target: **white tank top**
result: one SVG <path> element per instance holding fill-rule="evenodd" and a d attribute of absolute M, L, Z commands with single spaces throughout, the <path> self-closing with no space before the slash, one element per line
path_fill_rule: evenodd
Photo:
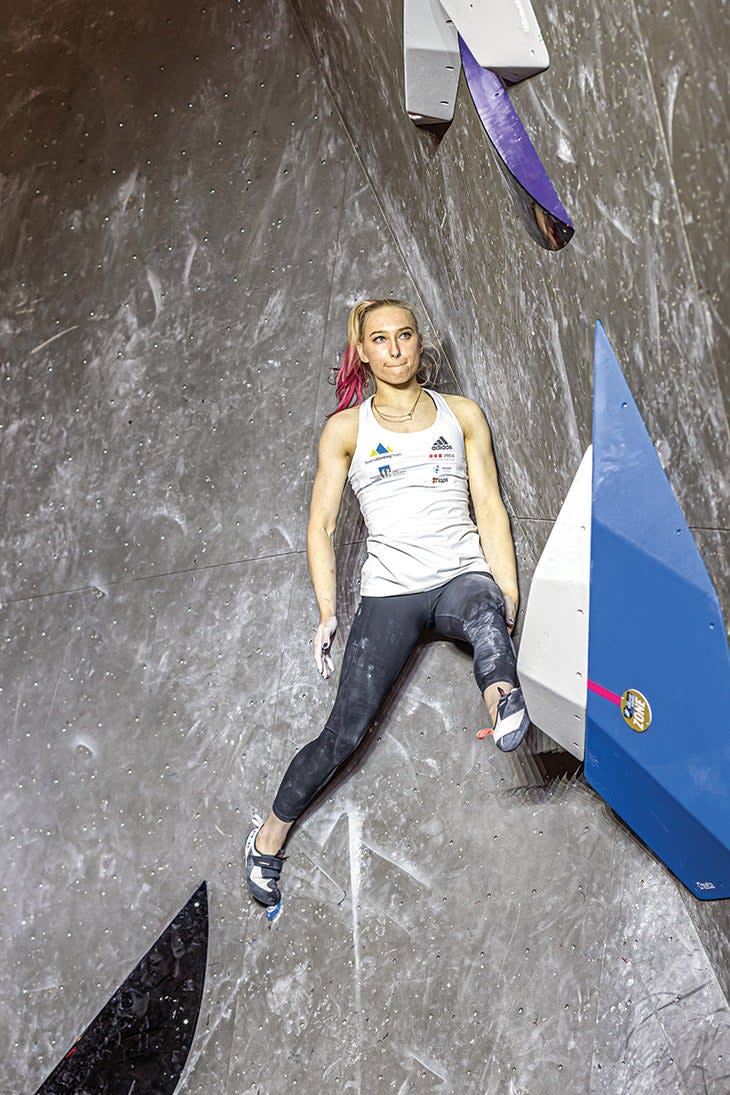
<path fill-rule="evenodd" d="M 437 418 L 430 428 L 411 433 L 396 432 L 383 428 L 371 409 L 372 396 L 360 406 L 357 443 L 348 476 L 359 503 L 368 531 L 367 556 L 361 575 L 361 593 L 365 596 L 388 596 L 432 589 L 467 571 L 489 573 L 475 525 L 470 516 L 466 457 L 462 427 L 444 399 L 435 392 L 424 389 L 436 404 Z"/>

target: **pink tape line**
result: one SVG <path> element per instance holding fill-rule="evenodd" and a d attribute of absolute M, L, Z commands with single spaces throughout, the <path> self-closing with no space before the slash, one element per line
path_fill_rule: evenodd
<path fill-rule="evenodd" d="M 608 690 L 599 684 L 589 679 L 587 684 L 588 690 L 613 703 L 620 706 L 622 697 Z"/>

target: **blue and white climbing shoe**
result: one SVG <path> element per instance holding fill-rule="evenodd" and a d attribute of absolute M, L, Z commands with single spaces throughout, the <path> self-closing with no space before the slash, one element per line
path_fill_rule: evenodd
<path fill-rule="evenodd" d="M 530 721 L 521 687 L 517 686 L 508 693 L 502 694 L 497 707 L 497 716 L 493 733 L 493 740 L 499 749 L 506 752 L 516 749 L 522 742 L 530 725 Z"/>
<path fill-rule="evenodd" d="M 261 817 L 253 817 L 254 827 L 248 835 L 245 846 L 245 864 L 247 889 L 256 901 L 265 906 L 272 907 L 280 904 L 281 896 L 278 884 L 285 856 L 260 853 L 256 847 L 256 837 L 263 824 Z"/>

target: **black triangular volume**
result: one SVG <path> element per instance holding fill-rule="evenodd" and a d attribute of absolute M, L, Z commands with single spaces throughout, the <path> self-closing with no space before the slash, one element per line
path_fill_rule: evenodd
<path fill-rule="evenodd" d="M 190 1050 L 201 1005 L 205 977 L 209 928 L 207 886 L 203 882 L 37 1091 L 36 1095 L 141 1095 L 171 1095 L 178 1083 Z"/>

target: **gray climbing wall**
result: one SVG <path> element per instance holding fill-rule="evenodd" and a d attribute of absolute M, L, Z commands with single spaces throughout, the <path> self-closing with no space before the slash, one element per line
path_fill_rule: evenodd
<path fill-rule="evenodd" d="M 728 905 L 697 905 L 671 878 L 536 734 L 519 756 L 501 756 L 473 736 L 484 720 L 466 653 L 432 638 L 414 656 L 357 769 L 352 769 L 291 839 L 284 914 L 273 931 L 241 892 L 240 850 L 251 808 L 265 809 L 293 750 L 320 730 L 336 684 L 318 681 L 310 657 L 315 608 L 306 575 L 304 536 L 315 441 L 333 398 L 327 373 L 338 357 L 348 304 L 361 295 L 392 293 L 420 301 L 445 350 L 444 387 L 477 397 L 489 413 L 518 546 L 523 593 L 589 434 L 592 319 L 603 318 L 727 609 L 726 427 L 720 397 L 726 257 L 714 227 L 726 185 L 720 14 L 698 18 L 687 0 L 659 16 L 642 3 L 535 5 L 553 52 L 553 69 L 513 95 L 578 226 L 574 242 L 559 256 L 537 250 L 515 216 L 465 95 L 442 143 L 414 129 L 401 110 L 400 5 L 380 0 L 366 6 L 257 0 L 228 5 L 32 5 L 1 6 L 6 97 L 0 109 L 3 526 L 0 558 L 2 667 L 2 987 L 0 991 L 0 1093 L 32 1092 L 199 883 L 208 879 L 212 913 L 209 976 L 200 1024 L 180 1092 L 231 1095 L 332 1092 L 503 1095 L 722 1095 L 730 1072 Z M 354 604 L 363 530 L 348 498 L 338 533 L 343 634 Z"/>

